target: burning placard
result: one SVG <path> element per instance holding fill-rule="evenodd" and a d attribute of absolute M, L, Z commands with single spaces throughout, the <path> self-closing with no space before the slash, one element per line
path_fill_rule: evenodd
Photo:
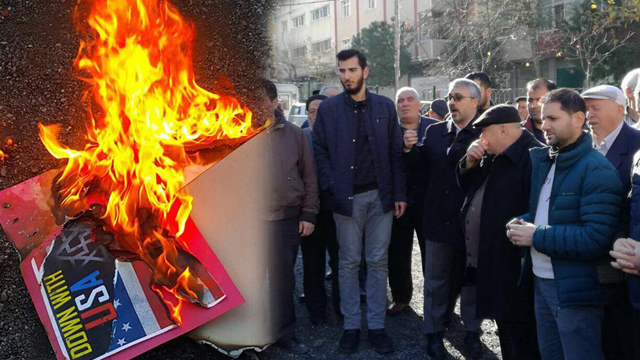
<path fill-rule="evenodd" d="M 130 357 L 189 330 L 242 303 L 242 298 L 211 250 L 189 218 L 193 199 L 184 189 L 186 168 L 195 165 L 210 165 L 259 132 L 252 122 L 252 112 L 235 98 L 206 91 L 195 82 L 192 66 L 193 27 L 165 0 L 81 0 L 76 11 L 81 41 L 75 65 L 91 88 L 83 97 L 90 100 L 86 145 L 80 150 L 72 149 L 58 142 L 59 128 L 55 125 L 40 125 L 40 136 L 48 151 L 56 158 L 67 160 L 64 170 L 28 181 L 0 194 L 0 200 L 7 204 L 0 218 L 7 234 L 25 257 L 22 266 L 23 275 L 40 316 L 60 358 L 85 359 Z M 36 213 L 41 227 L 25 236 L 26 223 L 12 220 L 16 211 L 23 219 Z M 14 197 L 18 192 L 26 192 L 30 196 Z"/>

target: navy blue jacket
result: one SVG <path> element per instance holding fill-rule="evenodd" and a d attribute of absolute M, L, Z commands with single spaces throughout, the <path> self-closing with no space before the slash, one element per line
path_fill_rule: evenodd
<path fill-rule="evenodd" d="M 423 166 L 419 167 L 407 167 L 406 169 L 407 175 L 407 190 L 408 204 L 418 208 L 422 208 L 424 204 L 423 203 L 426 190 L 426 179 L 428 178 L 429 174 L 428 168 Z M 438 122 L 437 120 L 427 117 L 422 117 L 418 129 L 416 130 L 418 135 L 418 143 L 422 143 L 426 132 L 427 127 Z"/>
<path fill-rule="evenodd" d="M 637 241 L 640 241 L 640 150 L 634 155 L 633 165 L 633 169 L 631 181 L 632 185 L 632 190 L 630 196 L 631 200 L 630 207 L 630 226 L 629 237 Z M 632 275 L 627 275 L 627 285 L 628 283 L 630 297 L 635 309 L 640 310 L 640 276 Z"/>
<path fill-rule="evenodd" d="M 593 147 L 591 137 L 584 132 L 577 142 L 560 151 L 555 160 L 556 169 L 550 198 L 548 224 L 537 226 L 533 236 L 533 246 L 541 253 L 545 254 L 551 258 L 558 294 L 559 306 L 586 306 L 601 305 L 605 303 L 606 297 L 600 282 L 598 270 L 598 261 L 605 258 L 613 243 L 613 235 L 619 223 L 622 201 L 622 184 L 614 167 Z M 531 156 L 533 173 L 530 206 L 530 212 L 519 218 L 533 223 L 543 183 L 554 161 L 549 147 L 531 150 Z M 523 269 L 531 263 L 530 248 L 526 248 L 526 256 Z"/>
<path fill-rule="evenodd" d="M 356 128 L 359 111 L 362 111 L 363 119 L 369 138 L 369 144 L 375 168 L 377 184 L 384 212 L 392 211 L 395 202 L 407 202 L 406 181 L 402 145 L 402 132 L 397 120 L 395 104 L 388 98 L 372 93 L 366 90 L 366 106 L 359 110 L 356 103 L 346 92 L 325 100 L 320 104 L 316 120 L 313 127 L 313 142 L 319 183 L 321 192 L 328 192 L 332 211 L 347 216 L 352 216 L 356 154 Z"/>
<path fill-rule="evenodd" d="M 423 231 L 425 239 L 436 242 L 452 244 L 461 247 L 465 247 L 463 233 L 459 218 L 465 196 L 458 184 L 456 177 L 456 172 L 459 161 L 465 156 L 468 148 L 472 142 L 478 139 L 480 130 L 473 127 L 472 123 L 477 119 L 477 114 L 456 136 L 456 128 L 452 120 L 437 123 L 428 127 L 422 143 L 415 146 L 406 154 L 409 167 L 426 167 L 429 172 L 429 176 L 426 180 L 426 190 L 424 198 L 423 219 Z M 447 155 L 448 146 L 452 147 Z"/>
<path fill-rule="evenodd" d="M 627 238 L 629 231 L 629 200 L 628 196 L 631 190 L 631 170 L 633 162 L 633 156 L 640 148 L 640 131 L 632 128 L 624 122 L 621 130 L 606 155 L 607 160 L 616 168 L 622 183 L 623 193 L 625 200 L 619 228 L 616 232 L 614 239 L 623 238 Z"/>

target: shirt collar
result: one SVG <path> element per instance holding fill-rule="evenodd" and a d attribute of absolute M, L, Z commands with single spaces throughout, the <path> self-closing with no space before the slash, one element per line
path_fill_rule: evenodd
<path fill-rule="evenodd" d="M 598 142 L 594 133 L 593 138 L 594 147 L 599 151 L 608 151 L 612 146 L 620 132 L 624 124 L 624 121 L 622 121 L 617 128 L 613 130 L 610 134 L 605 137 L 602 141 Z"/>

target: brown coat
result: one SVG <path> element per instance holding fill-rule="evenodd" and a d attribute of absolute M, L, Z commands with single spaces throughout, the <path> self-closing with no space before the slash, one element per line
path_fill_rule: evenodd
<path fill-rule="evenodd" d="M 307 221 L 315 224 L 315 219 L 319 209 L 318 191 L 316 174 L 313 156 L 309 148 L 307 140 L 302 129 L 285 120 L 281 112 L 276 111 L 276 122 L 266 130 L 266 139 L 268 155 L 264 158 L 270 162 L 267 167 L 270 171 L 268 179 L 271 183 L 268 195 L 266 220 L 280 220 L 298 216 L 301 221 Z"/>

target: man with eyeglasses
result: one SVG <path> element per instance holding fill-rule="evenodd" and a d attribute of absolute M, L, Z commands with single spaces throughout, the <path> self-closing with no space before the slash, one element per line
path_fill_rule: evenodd
<path fill-rule="evenodd" d="M 403 137 L 408 167 L 428 167 L 429 173 L 424 201 L 423 224 L 423 232 L 425 239 L 425 277 L 424 304 L 425 330 L 428 342 L 427 353 L 433 359 L 444 359 L 446 354 L 443 342 L 446 318 L 451 316 L 456 297 L 463 285 L 467 288 L 473 288 L 474 279 L 463 279 L 466 265 L 466 254 L 460 214 L 465 195 L 458 185 L 456 178 L 456 166 L 465 155 L 471 143 L 478 139 L 480 131 L 471 125 L 478 116 L 478 105 L 481 98 L 481 91 L 476 83 L 467 79 L 456 79 L 449 84 L 449 92 L 447 97 L 450 114 L 447 120 L 429 126 L 426 131 L 423 142 L 419 145 L 417 133 L 408 129 Z M 462 288 L 461 315 L 467 333 L 465 337 L 465 350 L 469 357 L 477 357 L 481 352 L 482 347 L 479 337 L 480 322 L 475 318 L 475 292 Z"/>

